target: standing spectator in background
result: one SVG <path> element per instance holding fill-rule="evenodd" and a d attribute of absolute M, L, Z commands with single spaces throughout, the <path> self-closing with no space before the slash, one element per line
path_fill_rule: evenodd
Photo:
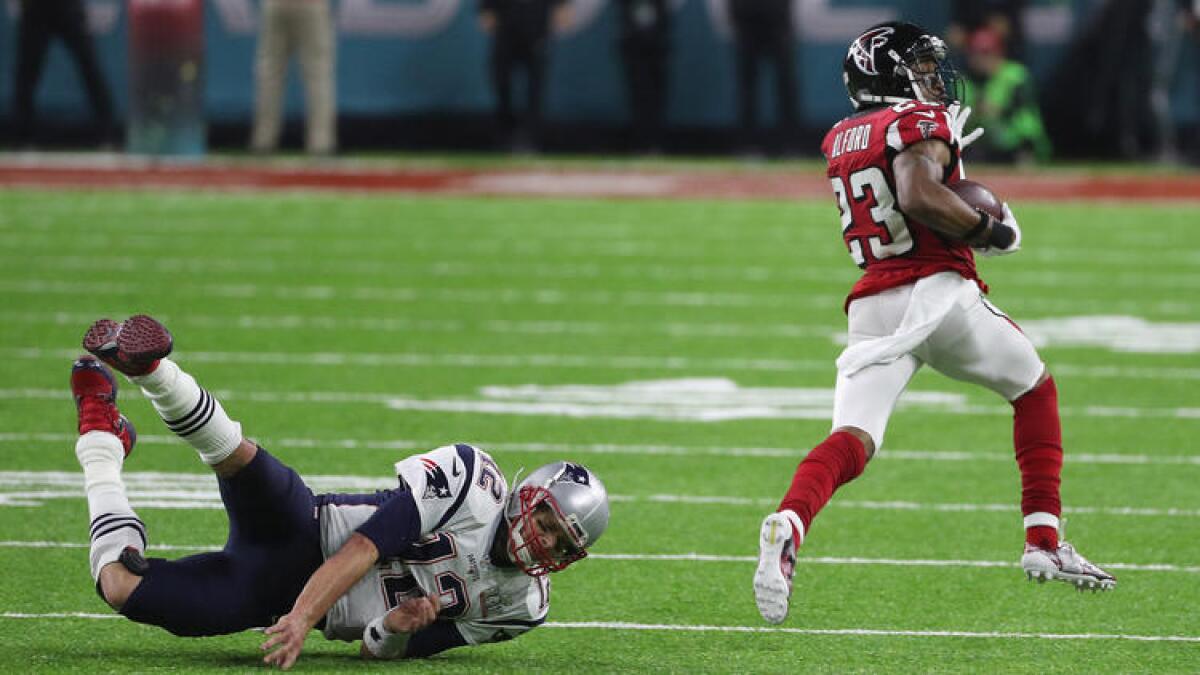
<path fill-rule="evenodd" d="M 315 154 L 331 154 L 336 148 L 335 34 L 329 0 L 263 0 L 260 32 L 256 60 L 256 107 L 251 147 L 256 152 L 271 152 L 277 148 L 281 131 L 286 74 L 290 59 L 294 55 L 299 59 L 306 100 L 306 151 Z"/>
<path fill-rule="evenodd" d="M 736 42 L 740 124 L 743 143 L 752 149 L 759 144 L 758 121 L 758 79 L 760 63 L 764 61 L 771 63 L 775 75 L 779 136 L 778 140 L 784 147 L 791 141 L 797 124 L 795 51 L 792 30 L 791 0 L 730 0 L 730 16 Z"/>
<path fill-rule="evenodd" d="M 1058 152 L 1092 157 L 1106 156 L 1143 161 L 1153 151 L 1154 113 L 1151 107 L 1154 49 L 1149 29 L 1149 16 L 1154 3 L 1143 0 L 1107 0 L 1096 5 L 1073 36 L 1070 44 L 1056 64 L 1045 90 L 1054 93 L 1042 99 L 1042 115 Z"/>
<path fill-rule="evenodd" d="M 1024 34 L 1022 16 L 1026 4 L 1026 0 L 955 0 L 951 3 L 951 18 L 947 33 L 947 42 L 960 53 L 966 51 L 968 38 L 976 31 L 982 28 L 988 28 L 997 31 L 1007 46 L 1007 55 L 1016 60 L 1022 60 L 1024 53 Z"/>
<path fill-rule="evenodd" d="M 620 44 L 632 121 L 634 142 L 638 149 L 653 152 L 659 152 L 668 90 L 667 63 L 669 48 L 670 14 L 667 0 L 618 0 L 620 15 Z"/>
<path fill-rule="evenodd" d="M 1177 0 L 1179 8 L 1179 17 L 1184 31 L 1196 46 L 1196 53 L 1197 63 L 1200 63 L 1200 0 Z M 1200 144 L 1193 143 L 1191 150 L 1197 162 L 1200 163 Z M 1200 76 L 1195 78 L 1197 88 L 1197 96 L 1200 97 Z M 1200 75 L 1200 66 L 1198 66 L 1195 74 Z"/>
<path fill-rule="evenodd" d="M 1025 66 L 1006 57 L 1004 40 L 998 31 L 988 25 L 976 30 L 967 40 L 967 51 L 969 83 L 965 104 L 974 108 L 978 113 L 979 125 L 987 129 L 987 133 L 981 140 L 982 160 L 1028 163 L 1034 160 L 1044 161 L 1050 158 L 1051 146 L 1043 125 L 1037 102 L 1036 90 L 1032 77 Z"/>
<path fill-rule="evenodd" d="M 540 133 L 545 74 L 547 67 L 550 37 L 554 30 L 565 30 L 571 18 L 566 0 L 481 0 L 479 21 L 482 30 L 493 38 L 490 60 L 491 75 L 496 97 L 496 112 L 498 121 L 509 145 L 513 150 L 528 151 L 533 149 Z M 524 70 L 526 82 L 526 107 L 519 122 L 512 103 L 512 73 L 519 68 Z"/>
<path fill-rule="evenodd" d="M 88 31 L 86 11 L 82 0 L 21 0 L 14 98 L 14 112 L 18 144 L 32 144 L 34 137 L 34 100 L 36 88 L 41 75 L 51 38 L 60 37 L 75 63 L 88 95 L 101 141 L 105 145 L 113 143 L 114 135 L 112 104 L 107 82 L 99 66 L 92 39 Z"/>

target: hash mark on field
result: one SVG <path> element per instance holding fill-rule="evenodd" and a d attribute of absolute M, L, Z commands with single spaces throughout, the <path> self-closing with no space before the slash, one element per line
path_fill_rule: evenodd
<path fill-rule="evenodd" d="M 725 458 L 781 458 L 798 459 L 808 452 L 806 448 L 606 444 L 584 444 L 529 442 L 491 442 L 471 440 L 471 444 L 493 452 L 518 452 L 542 454 L 582 454 Z M 279 438 L 255 436 L 266 447 L 331 450 L 374 450 L 418 452 L 445 444 L 445 440 L 396 439 Z M 1079 453 L 1068 451 L 1067 460 L 1070 464 L 1200 466 L 1200 455 L 1156 455 L 1113 453 Z M 879 458 L 889 461 L 976 462 L 983 461 L 1011 464 L 1014 460 L 1011 452 L 975 452 L 889 449 L 880 453 Z M 76 434 L 0 432 L 0 442 L 75 444 Z M 181 447 L 178 437 L 167 435 L 139 434 L 138 443 Z M 56 390 L 33 390 L 52 394 L 51 398 L 66 400 L 67 393 Z M 5 398 L 6 390 L 0 390 L 0 399 Z"/>
<path fill-rule="evenodd" d="M 950 630 L 918 630 L 853 628 L 833 629 L 760 626 L 729 626 L 686 624 L 649 624 L 629 622 L 547 622 L 542 627 L 556 629 L 721 633 L 784 634 L 841 637 L 965 638 L 984 639 L 1100 640 L 1121 640 L 1151 642 L 1200 642 L 1200 636 L 1074 633 L 983 632 Z M 122 615 L 79 612 L 51 612 L 47 613 L 1 612 L 0 618 L 15 620 L 55 620 L 74 619 L 97 620 L 124 619 Z"/>
<path fill-rule="evenodd" d="M 796 564 L 815 564 L 837 566 L 883 566 L 949 568 L 957 567 L 989 569 L 995 568 L 1020 569 L 1020 563 L 1004 561 L 949 559 L 906 559 L 851 557 L 809 557 L 799 556 Z M 757 563 L 757 556 L 742 556 L 694 553 L 671 554 L 590 553 L 588 559 L 623 561 L 656 562 L 745 563 Z M 1158 572 L 1200 574 L 1200 566 L 1190 566 L 1160 563 L 1145 563 L 1098 562 L 1104 568 L 1137 572 Z M 0 542 L 0 548 L 59 549 L 88 549 L 90 544 L 82 542 L 28 541 L 10 540 Z M 148 551 L 162 550 L 179 552 L 217 550 L 221 548 L 220 543 L 208 546 L 192 545 L 160 545 L 151 541 Z"/>

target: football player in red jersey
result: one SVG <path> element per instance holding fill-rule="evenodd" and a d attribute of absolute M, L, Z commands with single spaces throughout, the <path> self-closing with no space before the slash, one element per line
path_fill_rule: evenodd
<path fill-rule="evenodd" d="M 1069 543 L 1059 541 L 1061 436 L 1055 385 L 1032 344 L 1009 318 L 984 298 L 987 288 L 977 274 L 973 255 L 1004 255 L 1018 251 L 1022 239 L 1018 223 L 1006 204 L 1001 221 L 968 205 L 946 186 L 964 178 L 960 151 L 980 134 L 960 135 L 970 109 L 960 109 L 955 98 L 957 80 L 942 39 L 911 23 L 891 22 L 871 27 L 852 42 L 843 65 L 844 79 L 855 113 L 837 123 L 826 135 L 821 149 L 828 162 L 828 176 L 840 213 L 843 238 L 852 259 L 864 272 L 847 297 L 848 346 L 839 357 L 831 435 L 813 449 L 801 463 L 777 512 L 765 517 L 760 532 L 760 557 L 753 584 L 759 611 L 768 622 L 779 623 L 787 616 L 796 553 L 817 514 L 838 487 L 856 478 L 882 443 L 888 419 L 911 377 L 924 363 L 952 378 L 979 384 L 1004 397 L 1014 407 L 1014 441 L 1021 482 L 1026 545 L 1020 562 L 1029 578 L 1063 580 L 1085 589 L 1106 590 L 1115 587 L 1115 578 L 1082 557 Z"/>

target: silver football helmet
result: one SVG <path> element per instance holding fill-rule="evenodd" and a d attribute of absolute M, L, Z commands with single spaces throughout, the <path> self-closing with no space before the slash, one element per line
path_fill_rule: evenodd
<path fill-rule="evenodd" d="M 505 510 L 509 528 L 508 546 L 511 560 L 527 575 L 537 576 L 560 570 L 587 555 L 586 551 L 606 530 L 609 519 L 608 495 L 605 486 L 590 470 L 577 463 L 559 461 L 539 467 L 515 485 L 509 495 Z M 535 524 L 535 514 L 540 510 L 548 510 L 566 537 L 560 536 L 557 548 L 547 549 L 538 533 L 540 528 Z"/>

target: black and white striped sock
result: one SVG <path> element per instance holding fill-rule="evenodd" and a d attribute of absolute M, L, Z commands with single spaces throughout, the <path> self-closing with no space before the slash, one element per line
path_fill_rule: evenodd
<path fill-rule="evenodd" d="M 147 537 L 144 523 L 132 511 L 101 514 L 92 520 L 90 535 L 90 562 L 93 579 L 98 580 L 100 570 L 109 563 L 117 561 L 124 548 L 132 547 L 143 554 L 147 546 Z"/>
<path fill-rule="evenodd" d="M 199 385 L 192 376 L 183 371 L 171 359 L 163 358 L 156 369 L 148 375 L 129 378 L 140 387 L 170 429 L 195 448 L 205 463 L 215 465 L 230 456 L 242 441 L 241 425 L 229 418 L 219 401 Z"/>
<path fill-rule="evenodd" d="M 125 547 L 132 546 L 140 552 L 145 551 L 147 541 L 145 527 L 130 506 L 121 477 L 121 470 L 124 458 L 124 449 L 120 440 L 109 432 L 93 431 L 80 436 L 76 444 L 76 455 L 84 472 L 85 488 L 91 522 L 90 531 L 90 568 L 93 579 L 98 581 L 100 570 L 106 565 L 117 560 Z"/>

